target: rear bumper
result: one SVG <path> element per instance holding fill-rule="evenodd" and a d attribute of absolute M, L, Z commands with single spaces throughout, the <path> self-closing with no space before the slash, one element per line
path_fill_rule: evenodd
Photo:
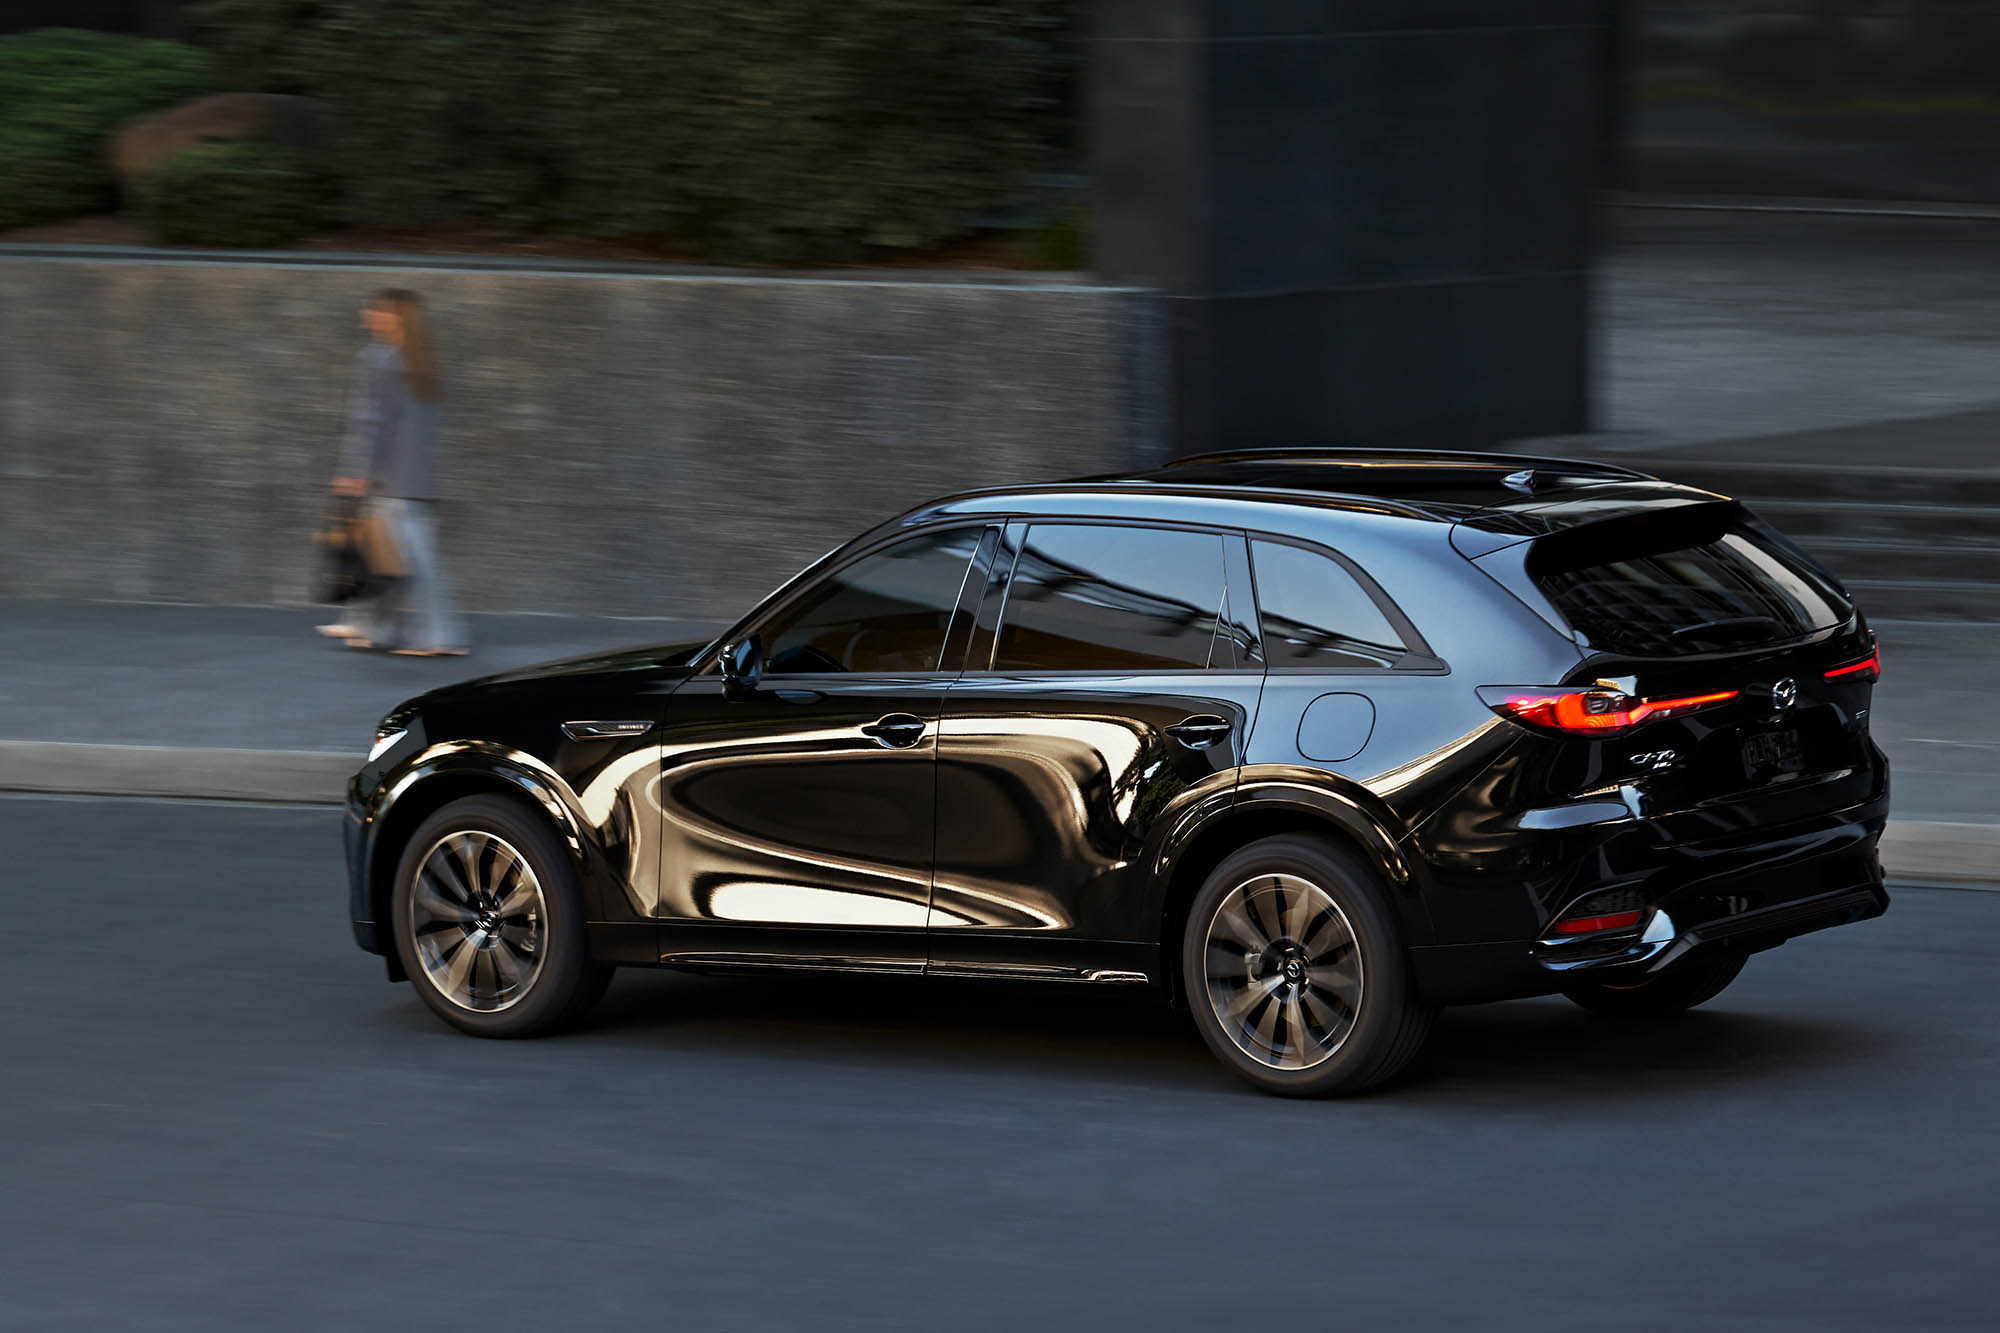
<path fill-rule="evenodd" d="M 1726 947 L 1744 953 L 1771 948 L 1801 934 L 1878 917 L 1886 912 L 1890 897 L 1879 881 L 1715 920 L 1683 932 L 1674 947 L 1662 955 L 1655 967 L 1664 967 L 1686 952 L 1709 947 Z"/>
<path fill-rule="evenodd" d="M 1756 952 L 1774 947 L 1796 936 L 1883 915 L 1889 905 L 1877 848 L 1886 813 L 1885 795 L 1860 806 L 1762 833 L 1662 849 L 1653 873 L 1588 884 L 1588 892 L 1627 885 L 1642 888 L 1653 911 L 1631 931 L 1572 940 L 1556 937 L 1412 949 L 1419 992 L 1435 1004 L 1461 1004 L 1556 993 L 1569 973 L 1584 971 L 1607 979 L 1659 970 L 1697 951 Z"/>
<path fill-rule="evenodd" d="M 1797 935 L 1880 916 L 1886 912 L 1889 897 L 1881 884 L 1875 881 L 1713 919 L 1699 926 L 1682 928 L 1665 908 L 1656 909 L 1640 930 L 1618 936 L 1581 941 L 1539 941 L 1531 953 L 1536 965 L 1551 972 L 1566 973 L 1629 969 L 1647 973 L 1660 971 L 1692 952 L 1724 948 L 1745 954 L 1772 948 Z"/>

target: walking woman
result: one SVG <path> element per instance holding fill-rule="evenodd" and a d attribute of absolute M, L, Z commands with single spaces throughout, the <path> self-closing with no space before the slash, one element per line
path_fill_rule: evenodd
<path fill-rule="evenodd" d="M 373 339 L 358 358 L 352 390 L 349 429 L 334 487 L 335 494 L 366 497 L 367 512 L 383 522 L 401 558 L 405 574 L 368 602 L 356 602 L 353 622 L 321 626 L 319 631 L 359 648 L 379 648 L 410 656 L 460 655 L 466 650 L 467 638 L 451 606 L 439 557 L 435 524 L 439 389 L 436 363 L 421 298 L 406 289 L 378 291 L 363 309 L 363 324 Z"/>

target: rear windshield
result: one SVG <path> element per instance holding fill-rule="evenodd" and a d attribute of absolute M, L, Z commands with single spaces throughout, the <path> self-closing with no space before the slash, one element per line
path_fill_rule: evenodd
<path fill-rule="evenodd" d="M 1526 566 L 1536 585 L 1587 648 L 1605 652 L 1652 656 L 1710 652 L 1792 639 L 1845 622 L 1852 610 L 1836 581 L 1794 546 L 1736 504 L 1695 506 L 1580 527 L 1543 538 L 1530 549 Z"/>

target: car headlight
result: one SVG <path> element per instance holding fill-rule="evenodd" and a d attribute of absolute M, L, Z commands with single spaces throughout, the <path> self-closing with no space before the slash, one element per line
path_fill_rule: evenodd
<path fill-rule="evenodd" d="M 368 755 L 368 762 L 372 763 L 393 747 L 407 735 L 407 731 L 404 727 L 386 722 L 376 729 L 374 740 Z"/>

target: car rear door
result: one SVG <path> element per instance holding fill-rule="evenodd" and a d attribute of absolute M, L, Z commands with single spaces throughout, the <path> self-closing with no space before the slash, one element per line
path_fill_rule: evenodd
<path fill-rule="evenodd" d="M 1158 921 L 1152 920 L 1145 852 L 1156 831 L 1199 802 L 1228 802 L 1256 716 L 1264 676 L 1242 534 L 1134 523 L 1038 519 L 1008 524 L 962 676 L 947 690 L 939 732 L 937 855 L 929 919 L 931 971 L 1082 978 L 1146 974 L 1155 964 Z"/>

